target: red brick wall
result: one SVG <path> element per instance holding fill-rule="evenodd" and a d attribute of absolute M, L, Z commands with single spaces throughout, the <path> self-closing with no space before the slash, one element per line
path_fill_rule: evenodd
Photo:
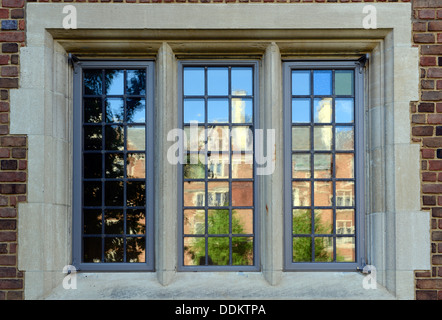
<path fill-rule="evenodd" d="M 442 299 L 442 101 L 442 0 L 412 0 L 414 11 L 413 40 L 420 51 L 421 85 L 421 100 L 411 103 L 412 140 L 422 146 L 422 210 L 431 210 L 432 218 L 431 246 L 427 249 L 432 253 L 432 270 L 416 271 L 416 299 Z M 24 274 L 17 267 L 17 202 L 26 201 L 27 167 L 27 138 L 23 136 L 14 136 L 9 134 L 9 89 L 18 88 L 19 62 L 19 47 L 25 45 L 25 33 L 26 25 L 24 8 L 25 0 L 0 0 L 2 4 L 0 11 L 0 42 L 1 46 L 0 63 L 0 299 L 23 299 Z M 326 2 L 337 3 L 362 2 L 410 2 L 410 0 L 250 0 L 66 0 L 52 0 L 52 2 L 77 2 L 178 3 L 304 3 L 311 2 L 322 3 Z M 50 2 L 50 0 L 27 0 L 31 2 Z"/>
<path fill-rule="evenodd" d="M 414 12 L 413 33 L 413 40 L 420 52 L 420 86 L 421 90 L 420 101 L 411 104 L 412 137 L 413 141 L 421 145 L 422 210 L 431 210 L 431 246 L 427 249 L 431 251 L 431 258 L 432 270 L 415 271 L 416 285 L 416 299 L 423 300 L 442 300 L 442 182 L 442 68 L 442 0 L 414 0 L 413 5 Z"/>

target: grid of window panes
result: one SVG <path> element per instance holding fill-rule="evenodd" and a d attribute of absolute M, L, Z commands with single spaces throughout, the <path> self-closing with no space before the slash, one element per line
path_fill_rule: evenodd
<path fill-rule="evenodd" d="M 354 116 L 355 112 L 355 80 L 354 70 L 329 69 L 325 70 L 309 69 L 292 69 L 291 75 L 292 153 L 291 165 L 292 185 L 292 202 L 293 262 L 355 262 L 355 136 Z"/>
<path fill-rule="evenodd" d="M 139 263 L 146 262 L 146 68 L 139 69 L 83 69 L 83 149 L 82 196 L 83 200 L 82 215 L 82 263 Z"/>
<path fill-rule="evenodd" d="M 183 167 L 183 233 L 183 266 L 250 266 L 254 264 L 254 155 L 253 136 L 254 106 L 254 68 L 247 66 L 209 66 L 183 66 L 183 124 L 186 135 L 186 161 Z"/>

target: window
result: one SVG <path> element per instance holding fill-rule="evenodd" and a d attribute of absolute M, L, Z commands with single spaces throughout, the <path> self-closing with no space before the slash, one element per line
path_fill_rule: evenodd
<path fill-rule="evenodd" d="M 183 61 L 180 65 L 180 121 L 180 125 L 185 134 L 184 161 L 179 170 L 180 188 L 179 210 L 180 214 L 179 229 L 180 270 L 257 270 L 257 229 L 253 131 L 257 122 L 257 64 L 248 62 L 232 62 L 226 63 L 208 62 L 200 63 Z"/>
<path fill-rule="evenodd" d="M 363 251 L 363 199 L 361 195 L 363 184 L 362 163 L 363 149 L 361 142 L 363 131 L 362 77 L 357 62 L 285 62 L 284 67 L 284 81 L 285 133 L 286 137 L 285 154 L 285 186 L 286 190 L 285 207 L 285 240 L 286 270 L 338 269 L 351 270 L 361 266 Z"/>
<path fill-rule="evenodd" d="M 80 270 L 148 270 L 153 268 L 153 205 L 152 166 L 153 128 L 153 62 L 142 62 L 80 61 L 74 81 L 74 200 L 74 262 Z"/>

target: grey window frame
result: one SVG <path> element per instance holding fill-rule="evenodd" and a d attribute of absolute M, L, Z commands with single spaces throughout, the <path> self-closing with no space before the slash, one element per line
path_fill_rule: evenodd
<path fill-rule="evenodd" d="M 364 73 L 363 66 L 359 60 L 347 60 L 307 61 L 283 61 L 283 98 L 284 120 L 284 196 L 284 267 L 285 271 L 357 271 L 362 269 L 365 264 L 365 224 L 364 169 Z M 355 74 L 354 89 L 355 100 L 354 109 L 354 134 L 355 148 L 354 152 L 355 158 L 354 162 L 355 184 L 355 238 L 355 262 L 293 262 L 293 255 L 292 248 L 293 244 L 292 219 L 292 167 L 292 145 L 291 88 L 291 70 L 306 70 L 337 69 L 353 69 Z M 332 203 L 334 210 L 336 207 L 336 199 Z M 334 225 L 334 234 L 337 234 L 336 225 Z M 315 178 L 311 176 L 311 181 Z"/>
<path fill-rule="evenodd" d="M 154 238 L 154 154 L 148 150 L 154 150 L 154 82 L 155 66 L 153 60 L 79 60 L 74 63 L 73 90 L 73 193 L 72 236 L 73 242 L 72 247 L 73 261 L 72 263 L 77 270 L 90 271 L 154 271 L 155 267 Z M 146 197 L 145 214 L 146 220 L 145 239 L 146 261 L 134 263 L 126 262 L 112 262 L 88 263 L 82 262 L 83 254 L 82 245 L 83 221 L 82 217 L 83 199 L 82 183 L 83 179 L 82 175 L 83 167 L 82 158 L 83 129 L 82 131 L 83 121 L 83 69 L 98 69 L 100 68 L 105 69 L 132 69 L 137 68 L 142 69 L 146 69 L 146 88 L 145 93 L 146 97 L 145 138 L 146 148 L 145 152 L 146 170 L 145 176 L 146 186 Z"/>
<path fill-rule="evenodd" d="M 254 160 L 253 171 L 253 224 L 254 246 L 253 250 L 254 258 L 254 264 L 249 266 L 235 265 L 221 266 L 217 265 L 197 266 L 188 266 L 184 265 L 184 232 L 183 213 L 184 209 L 183 188 L 184 179 L 183 174 L 183 164 L 178 164 L 178 195 L 177 199 L 178 203 L 177 207 L 178 229 L 178 256 L 177 271 L 182 272 L 190 271 L 209 272 L 215 272 L 220 271 L 227 272 L 260 271 L 260 260 L 259 249 L 260 245 L 259 202 L 258 191 L 259 181 L 259 177 L 256 173 L 255 142 L 255 135 L 253 135 L 253 156 Z M 256 60 L 184 60 L 178 61 L 178 128 L 184 129 L 184 116 L 183 112 L 184 96 L 183 88 L 184 84 L 183 73 L 184 67 L 222 67 L 231 66 L 240 67 L 244 66 L 253 68 L 253 95 L 254 99 L 252 124 L 255 131 L 259 126 L 259 104 L 260 100 L 259 83 L 259 62 Z M 228 197 L 232 198 L 232 192 L 230 188 Z M 229 174 L 229 184 L 231 185 L 232 178 Z M 209 180 L 205 176 L 206 187 Z M 206 198 L 205 209 L 209 208 L 208 207 Z M 231 171 L 231 164 L 229 164 L 229 171 Z M 233 122 L 229 122 L 230 128 Z M 231 96 L 231 92 L 229 92 L 228 96 Z M 232 208 L 230 203 L 228 208 Z M 205 97 L 207 100 L 207 93 Z"/>

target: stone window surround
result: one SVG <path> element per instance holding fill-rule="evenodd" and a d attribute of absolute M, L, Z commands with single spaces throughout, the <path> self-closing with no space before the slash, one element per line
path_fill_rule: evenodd
<path fill-rule="evenodd" d="M 28 183 L 28 201 L 19 205 L 18 215 L 19 269 L 25 271 L 25 298 L 92 298 L 112 280 L 114 288 L 134 292 L 127 297 L 136 297 L 140 290 L 144 293 L 140 298 L 157 297 L 160 291 L 163 297 L 195 298 L 199 289 L 206 293 L 203 297 L 220 297 L 229 292 L 232 298 L 243 297 L 246 292 L 254 298 L 283 297 L 318 298 L 333 295 L 350 298 L 414 298 L 414 269 L 430 269 L 429 214 L 420 210 L 419 145 L 411 144 L 410 133 L 409 102 L 418 99 L 418 50 L 411 45 L 411 3 L 376 3 L 378 30 L 363 30 L 362 25 L 364 3 L 339 4 L 339 10 L 330 16 L 330 4 L 212 4 L 208 5 L 142 4 L 77 4 L 78 30 L 63 30 L 62 24 L 64 4 L 42 3 L 27 3 L 27 44 L 20 50 L 21 69 L 19 90 L 11 90 L 11 134 L 27 134 L 29 142 Z M 261 59 L 260 98 L 261 128 L 276 128 L 276 142 L 282 140 L 282 105 L 281 64 L 284 59 L 300 59 L 353 58 L 367 52 L 370 56 L 366 74 L 366 149 L 366 225 L 367 263 L 377 267 L 377 281 L 389 291 L 362 289 L 362 275 L 354 273 L 283 272 L 282 143 L 276 145 L 274 174 L 261 179 L 259 186 L 263 211 L 259 213 L 261 229 L 261 272 L 241 274 L 233 273 L 176 273 L 177 258 L 176 251 L 178 242 L 176 236 L 177 203 L 158 195 L 165 189 L 169 195 L 177 186 L 177 169 L 166 161 L 166 150 L 171 143 L 166 140 L 167 132 L 178 124 L 173 108 L 177 105 L 177 59 L 189 57 L 189 51 L 193 58 L 257 58 Z M 67 51 L 84 57 L 107 58 L 156 58 L 155 174 L 157 189 L 155 209 L 156 273 L 94 274 L 79 273 L 79 290 L 60 289 L 63 277 L 62 268 L 72 262 L 72 71 L 67 60 Z M 290 295 L 277 290 L 290 287 Z M 323 291 L 314 288 L 331 288 L 327 295 Z M 188 289 L 179 296 L 180 285 Z M 193 19 L 196 6 L 200 19 Z M 239 287 L 233 286 L 225 282 L 237 281 Z M 238 287 L 237 296 L 231 292 Z M 132 282 L 135 287 L 124 287 Z"/>

